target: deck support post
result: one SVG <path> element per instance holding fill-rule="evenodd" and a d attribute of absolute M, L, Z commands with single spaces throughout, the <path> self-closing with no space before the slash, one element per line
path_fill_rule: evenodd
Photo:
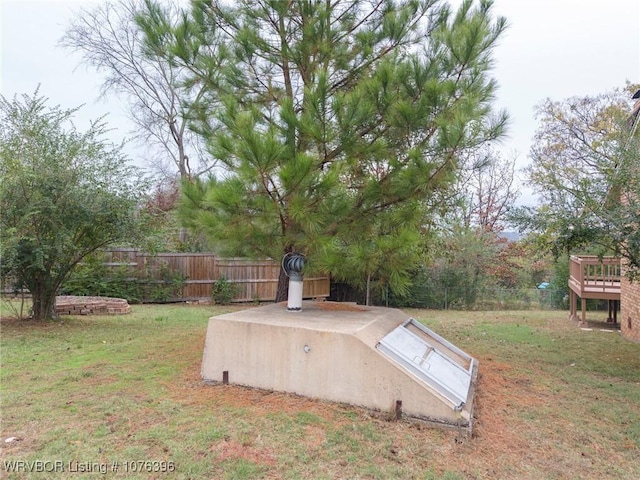
<path fill-rule="evenodd" d="M 581 326 L 585 326 L 587 325 L 586 318 L 586 302 L 587 304 L 586 298 L 581 298 L 581 323 L 580 321 Z"/>

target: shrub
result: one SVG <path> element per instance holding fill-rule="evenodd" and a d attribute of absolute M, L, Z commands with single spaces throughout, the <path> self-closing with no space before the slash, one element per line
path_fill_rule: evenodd
<path fill-rule="evenodd" d="M 225 277 L 222 277 L 214 283 L 212 289 L 211 298 L 215 304 L 225 305 L 229 304 L 233 300 L 236 295 L 238 290 L 236 285 L 228 281 Z"/>
<path fill-rule="evenodd" d="M 143 273 L 139 276 L 137 281 L 142 292 L 142 297 L 143 301 L 151 303 L 161 303 L 176 299 L 182 298 L 182 289 L 187 278 L 179 272 L 170 269 L 166 264 L 163 263 L 152 268 L 147 267 Z"/>
<path fill-rule="evenodd" d="M 88 258 L 76 267 L 70 277 L 61 288 L 60 294 L 88 296 L 101 296 L 123 298 L 130 303 L 140 303 L 144 302 L 155 303 L 165 302 L 174 298 L 181 298 L 182 288 L 186 279 L 180 272 L 173 271 L 165 264 L 161 264 L 152 268 L 147 266 L 142 272 L 135 272 L 125 265 L 107 265 L 104 255 L 96 254 Z"/>

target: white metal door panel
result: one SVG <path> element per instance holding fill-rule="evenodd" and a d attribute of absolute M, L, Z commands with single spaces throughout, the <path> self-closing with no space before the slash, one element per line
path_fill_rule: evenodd
<path fill-rule="evenodd" d="M 385 354 L 395 360 L 434 388 L 447 398 L 457 407 L 463 406 L 468 394 L 471 382 L 471 369 L 467 370 L 450 358 L 437 348 L 438 342 L 429 343 L 428 336 L 432 332 L 420 324 L 420 331 L 424 331 L 426 338 L 421 338 L 407 329 L 405 323 L 392 331 L 380 340 L 378 347 Z M 417 321 L 411 320 L 415 326 Z"/>

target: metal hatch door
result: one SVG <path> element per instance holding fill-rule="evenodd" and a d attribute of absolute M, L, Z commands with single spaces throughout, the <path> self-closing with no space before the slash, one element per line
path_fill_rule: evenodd
<path fill-rule="evenodd" d="M 393 330 L 380 340 L 376 347 L 381 352 L 417 376 L 437 391 L 457 409 L 462 409 L 466 401 L 471 383 L 473 364 L 474 359 L 414 319 L 410 319 Z"/>

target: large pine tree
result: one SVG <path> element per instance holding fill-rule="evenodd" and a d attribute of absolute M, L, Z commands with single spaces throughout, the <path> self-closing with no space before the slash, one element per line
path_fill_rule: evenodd
<path fill-rule="evenodd" d="M 490 1 L 464 1 L 456 12 L 436 0 L 240 0 L 229 6 L 224 2 L 195 0 L 183 28 L 168 34 L 157 14 L 138 18 L 153 49 L 166 51 L 168 60 L 181 62 L 193 71 L 193 83 L 208 84 L 207 94 L 200 99 L 200 114 L 193 126 L 206 137 L 210 152 L 226 166 L 225 174 L 185 185 L 182 212 L 187 225 L 207 231 L 226 253 L 279 257 L 292 250 L 306 254 L 312 268 L 352 281 L 378 280 L 402 291 L 409 270 L 415 263 L 420 228 L 429 223 L 429 214 L 453 182 L 460 154 L 500 135 L 507 117 L 503 114 L 492 115 L 491 104 L 496 86 L 490 75 L 492 50 L 505 26 L 504 18 L 492 19 Z M 224 66 L 219 77 L 202 75 L 213 62 Z M 281 273 L 278 301 L 286 297 L 284 277 Z M 207 38 L 216 38 L 216 44 L 207 44 Z"/>

